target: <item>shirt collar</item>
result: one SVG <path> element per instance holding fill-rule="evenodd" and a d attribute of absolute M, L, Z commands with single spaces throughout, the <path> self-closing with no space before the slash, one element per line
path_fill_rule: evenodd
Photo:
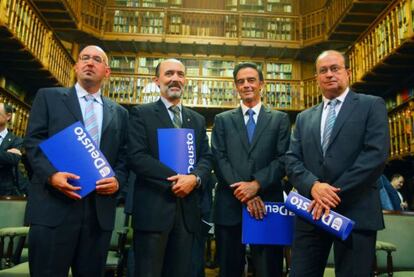
<path fill-rule="evenodd" d="M 8 129 L 6 127 L 4 130 L 0 132 L 0 135 L 3 140 L 8 133 Z"/>
<path fill-rule="evenodd" d="M 262 105 L 260 101 L 256 106 L 255 106 L 251 108 L 247 107 L 243 102 L 240 103 L 243 115 L 246 115 L 246 113 L 248 109 L 252 109 L 255 113 L 255 115 L 258 115 L 260 111 Z"/>
<path fill-rule="evenodd" d="M 167 110 L 172 106 L 174 106 L 174 104 L 173 104 L 166 99 L 165 97 L 161 96 L 160 97 L 160 98 L 164 105 L 166 106 Z M 178 106 L 180 110 L 181 113 L 182 111 L 182 106 L 181 101 L 175 106 Z"/>
<path fill-rule="evenodd" d="M 87 95 L 90 95 L 94 97 L 96 101 L 102 105 L 103 105 L 103 103 L 101 95 L 101 90 L 98 90 L 98 92 L 91 94 L 86 91 L 79 83 L 76 83 L 75 86 L 76 91 L 78 99 L 83 98 Z"/>
<path fill-rule="evenodd" d="M 344 103 L 346 97 L 349 92 L 349 87 L 347 87 L 345 91 L 339 96 L 334 99 L 340 100 L 339 101 L 340 104 Z M 328 102 L 332 99 L 329 99 L 324 96 L 323 97 L 324 109 L 326 109 L 328 105 Z"/>

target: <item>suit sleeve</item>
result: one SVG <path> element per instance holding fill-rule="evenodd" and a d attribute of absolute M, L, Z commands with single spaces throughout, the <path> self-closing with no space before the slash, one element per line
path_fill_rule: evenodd
<path fill-rule="evenodd" d="M 212 132 L 212 139 L 211 143 L 212 147 L 212 151 L 215 158 L 215 170 L 217 171 L 217 175 L 224 179 L 227 185 L 230 185 L 243 180 L 232 166 L 230 163 L 227 155 L 225 139 L 225 127 L 223 123 L 223 120 L 221 116 L 215 116 L 214 126 Z"/>
<path fill-rule="evenodd" d="M 49 116 L 45 92 L 40 89 L 37 94 L 33 103 L 29 119 L 27 133 L 26 137 L 24 142 L 29 162 L 33 170 L 37 176 L 41 178 L 41 183 L 46 183 L 48 177 L 57 171 L 42 152 L 39 145 L 42 141 L 48 138 L 49 134 L 48 128 L 49 124 Z"/>
<path fill-rule="evenodd" d="M 310 171 L 305 167 L 303 160 L 302 142 L 301 125 L 305 123 L 302 122 L 302 112 L 297 117 L 295 125 L 295 129 L 293 130 L 290 142 L 289 149 L 286 154 L 286 171 L 290 182 L 298 189 L 300 193 L 306 196 L 310 195 L 311 188 L 314 182 L 319 179 Z"/>
<path fill-rule="evenodd" d="M 170 182 L 165 179 L 178 173 L 161 163 L 158 159 L 154 157 L 151 149 L 150 148 L 150 137 L 149 130 L 150 126 L 147 126 L 141 110 L 139 106 L 132 108 L 130 113 L 128 143 L 128 162 L 131 169 L 137 176 L 139 178 L 151 179 L 151 182 L 145 182 L 149 184 L 158 184 L 165 187 L 170 186 Z"/>
<path fill-rule="evenodd" d="M 360 152 L 352 165 L 335 181 L 334 185 L 341 188 L 340 195 L 352 193 L 352 191 L 360 186 L 371 184 L 380 177 L 384 168 L 389 152 L 390 141 L 389 134 L 387 112 L 383 98 L 376 97 L 370 106 L 367 120 L 362 150 Z"/>
<path fill-rule="evenodd" d="M 277 137 L 277 141 L 274 142 L 275 152 L 276 153 L 273 161 L 267 166 L 261 169 L 253 174 L 254 179 L 258 181 L 260 185 L 260 190 L 265 190 L 273 184 L 278 184 L 285 175 L 285 154 L 288 148 L 289 143 L 290 131 L 290 122 L 287 114 L 283 114 L 280 118 L 280 128 L 276 131 L 278 131 Z"/>
<path fill-rule="evenodd" d="M 23 141 L 22 139 L 18 137 L 14 137 L 12 144 L 7 148 L 9 149 L 1 150 L 0 153 L 0 168 L 4 166 L 16 166 L 19 162 L 21 158 L 21 156 L 16 154 L 7 152 L 7 150 L 12 148 L 16 148 L 20 150 L 22 149 Z"/>
<path fill-rule="evenodd" d="M 205 122 L 204 117 L 200 122 L 199 130 L 200 138 L 200 143 L 195 147 L 199 148 L 195 150 L 198 152 L 197 164 L 196 162 L 195 168 L 192 173 L 193 173 L 200 177 L 203 185 L 207 183 L 211 173 L 213 157 L 209 145 L 208 138 L 206 133 Z"/>

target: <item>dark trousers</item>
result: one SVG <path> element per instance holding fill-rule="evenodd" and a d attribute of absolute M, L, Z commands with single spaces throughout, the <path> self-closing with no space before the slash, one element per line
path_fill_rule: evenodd
<path fill-rule="evenodd" d="M 218 255 L 219 275 L 221 277 L 240 277 L 243 273 L 245 262 L 245 246 L 241 242 L 241 224 L 233 226 L 225 226 L 216 224 L 215 231 Z M 263 245 L 250 245 L 251 252 L 254 271 L 256 277 L 278 277 L 282 276 L 283 264 L 283 246 Z"/>
<path fill-rule="evenodd" d="M 86 277 L 95 276 L 102 276 L 103 273 L 110 241 L 111 231 L 102 231 L 97 220 L 94 196 L 92 195 L 76 202 L 71 209 L 71 211 L 66 217 L 61 224 L 56 227 L 51 227 L 34 224 L 30 226 L 29 237 L 29 259 L 30 273 L 32 277 L 60 277 L 67 276 L 71 266 L 73 276 L 82 276 Z"/>
<path fill-rule="evenodd" d="M 346 241 L 342 241 L 333 237 L 320 229 L 304 230 L 295 229 L 294 240 L 292 248 L 292 259 L 290 277 L 322 277 L 326 266 L 327 260 L 332 244 L 333 244 L 335 267 L 335 273 L 337 277 L 364 277 L 373 276 L 373 267 L 375 256 L 376 231 L 368 231 L 354 230 Z"/>
<path fill-rule="evenodd" d="M 180 277 L 187 276 L 190 270 L 191 252 L 194 234 L 189 232 L 185 226 L 181 205 L 181 201 L 177 201 L 177 209 L 175 215 L 175 220 L 173 226 L 168 230 L 161 232 L 153 232 L 134 230 L 134 244 L 135 266 L 135 277 Z"/>

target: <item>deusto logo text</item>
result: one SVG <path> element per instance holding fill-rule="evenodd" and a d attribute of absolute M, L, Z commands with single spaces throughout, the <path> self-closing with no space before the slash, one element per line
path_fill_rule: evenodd
<path fill-rule="evenodd" d="M 77 127 L 73 130 L 77 137 L 77 140 L 80 141 L 85 148 L 90 154 L 93 160 L 94 165 L 95 167 L 103 178 L 107 176 L 110 172 L 110 169 L 106 161 L 102 158 L 100 153 L 96 148 L 96 147 L 92 141 L 87 136 L 84 130 L 80 127 Z"/>
<path fill-rule="evenodd" d="M 339 231 L 341 228 L 343 224 L 343 220 L 340 216 L 336 216 L 331 212 L 327 215 L 324 214 L 321 218 L 321 222 L 325 225 L 337 231 Z M 310 204 L 310 202 L 304 200 L 296 196 L 294 196 L 290 198 L 290 203 L 295 206 L 299 210 L 307 211 L 308 208 Z"/>
<path fill-rule="evenodd" d="M 188 133 L 186 137 L 187 139 L 187 146 L 188 156 L 187 154 L 188 160 L 188 164 L 187 173 L 191 173 L 194 169 L 195 159 L 195 154 L 194 149 L 195 151 L 194 142 L 194 136 L 190 133 Z"/>
<path fill-rule="evenodd" d="M 284 205 L 270 204 L 265 204 L 266 213 L 272 213 L 279 214 L 285 216 L 294 216 L 294 213 L 287 210 L 287 209 Z"/>

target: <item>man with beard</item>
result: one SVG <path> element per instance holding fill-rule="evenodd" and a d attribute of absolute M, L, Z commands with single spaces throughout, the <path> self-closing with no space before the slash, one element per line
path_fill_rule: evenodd
<path fill-rule="evenodd" d="M 126 153 L 128 114 L 124 108 L 101 95 L 101 86 L 105 78 L 109 78 L 110 70 L 105 52 L 97 46 L 87 46 L 80 53 L 74 68 L 78 82 L 72 88 L 43 88 L 38 91 L 31 110 L 25 144 L 29 161 L 33 169 L 33 174 L 27 206 L 27 219 L 30 224 L 29 243 L 29 256 L 30 276 L 46 277 L 67 276 L 71 266 L 73 276 L 102 276 L 114 223 L 117 192 L 126 179 Z M 39 147 L 40 143 L 77 121 L 81 121 L 114 170 L 115 176 L 97 181 L 95 191 L 82 198 L 75 192 L 81 188 L 71 185 L 70 180 L 83 178 L 70 172 L 59 172 L 48 160 Z M 67 149 L 62 149 L 61 155 L 70 155 Z"/>
<path fill-rule="evenodd" d="M 160 276 L 183 277 L 189 274 L 192 244 L 194 233 L 198 231 L 201 222 L 198 204 L 198 195 L 197 190 L 204 186 L 211 171 L 211 163 L 212 157 L 209 147 L 205 127 L 205 119 L 199 114 L 183 106 L 181 100 L 185 79 L 185 67 L 181 62 L 175 59 L 168 59 L 160 63 L 156 69 L 155 82 L 160 89 L 160 99 L 156 102 L 137 106 L 131 109 L 128 160 L 131 168 L 137 176 L 135 183 L 133 217 L 135 262 L 135 275 L 140 277 L 147 276 L 156 277 Z M 196 155 L 194 169 L 189 175 L 180 175 L 170 168 L 159 161 L 157 130 L 161 128 L 190 128 L 194 130 L 194 136 Z"/>

